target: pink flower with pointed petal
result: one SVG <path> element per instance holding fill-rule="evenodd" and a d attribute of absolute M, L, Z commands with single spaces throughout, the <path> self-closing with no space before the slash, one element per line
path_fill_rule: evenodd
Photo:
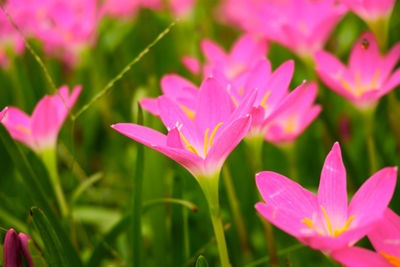
<path fill-rule="evenodd" d="M 311 58 L 313 53 L 318 50 L 322 49 L 332 30 L 345 13 L 346 9 L 343 5 L 339 5 L 333 0 L 322 0 L 318 1 L 306 0 L 290 0 L 284 1 L 268 0 L 264 1 L 254 0 L 226 0 L 222 7 L 221 16 L 225 16 L 227 20 L 231 21 L 248 32 L 259 34 L 288 48 L 302 58 Z"/>
<path fill-rule="evenodd" d="M 385 18 L 390 15 L 396 0 L 340 0 L 343 4 L 347 5 L 350 9 L 365 21 L 373 22 Z"/>
<path fill-rule="evenodd" d="M 177 162 L 183 166 L 196 177 L 210 177 L 220 172 L 221 167 L 229 154 L 237 145 L 246 134 L 251 123 L 251 118 L 247 113 L 249 112 L 254 100 L 254 94 L 250 96 L 241 106 L 235 109 L 234 105 L 229 95 L 223 87 L 213 78 L 208 78 L 203 82 L 198 93 L 196 108 L 193 119 L 190 119 L 186 113 L 173 101 L 165 96 L 158 97 L 158 103 L 161 119 L 168 130 L 168 134 L 166 135 L 143 126 L 127 123 L 120 123 L 112 126 L 112 128 L 125 135 L 164 154 Z"/>
<path fill-rule="evenodd" d="M 18 233 L 12 228 L 7 231 L 6 236 L 4 242 L 4 267 L 23 267 L 21 256 L 21 250 L 23 254 L 29 267 L 34 267 L 28 248 L 28 241 L 32 239 L 27 235 L 23 233 Z"/>
<path fill-rule="evenodd" d="M 344 66 L 338 59 L 328 52 L 320 51 L 315 54 L 316 70 L 321 79 L 329 88 L 350 101 L 358 108 L 363 109 L 370 108 L 377 104 L 379 99 L 400 84 L 400 69 L 392 72 L 400 57 L 400 43 L 396 44 L 389 52 L 386 56 L 381 56 L 376 39 L 371 33 L 368 32 L 361 35 L 351 51 L 348 67 Z"/>
<path fill-rule="evenodd" d="M 282 230 L 294 236 L 301 242 L 315 249 L 328 253 L 355 243 L 370 231 L 383 216 L 385 210 L 394 192 L 397 176 L 397 168 L 393 167 L 384 168 L 376 173 L 366 181 L 354 195 L 349 205 L 347 200 L 346 179 L 346 172 L 342 160 L 339 144 L 335 143 L 327 157 L 324 164 L 317 196 L 291 180 L 274 172 L 265 171 L 257 174 L 256 179 L 257 186 L 265 202 L 256 203 L 256 209 L 262 216 Z"/>
<path fill-rule="evenodd" d="M 34 109 L 32 116 L 28 116 L 27 114 L 15 107 L 8 107 L 7 114 L 2 121 L 2 122 L 13 138 L 23 143 L 35 151 L 39 153 L 48 149 L 55 147 L 59 131 L 68 113 L 69 109 L 71 109 L 76 101 L 81 91 L 81 86 L 76 86 L 73 90 L 71 94 L 69 94 L 67 86 L 62 86 L 59 90 L 57 94 L 51 96 L 47 95 L 40 100 Z"/>
<path fill-rule="evenodd" d="M 1 122 L 6 114 L 6 113 L 8 109 L 8 107 L 5 107 L 0 113 L 0 122 Z"/>
<path fill-rule="evenodd" d="M 357 247 L 347 248 L 332 252 L 332 257 L 341 263 L 351 267 L 368 266 L 378 266 L 387 267 L 400 266 L 400 217 L 390 209 L 387 209 L 384 214 L 384 217 L 377 223 L 375 228 L 368 233 L 368 237 L 376 251 L 376 252 Z"/>
<path fill-rule="evenodd" d="M 314 104 L 317 94 L 317 86 L 315 82 L 308 84 L 304 83 L 298 87 L 286 97 L 281 106 L 277 115 L 268 123 L 265 138 L 266 141 L 276 144 L 283 144 L 293 142 L 315 119 L 321 111 L 321 106 Z"/>
<path fill-rule="evenodd" d="M 267 51 L 267 44 L 265 40 L 256 38 L 249 34 L 243 34 L 233 45 L 231 52 L 227 53 L 217 44 L 210 40 L 203 40 L 201 43 L 201 49 L 206 60 L 203 73 L 204 77 L 212 75 L 214 70 L 216 69 L 223 74 L 226 79 L 231 82 L 233 86 L 238 88 L 242 86 L 247 76 L 247 72 L 257 63 L 261 60 L 265 58 Z"/>

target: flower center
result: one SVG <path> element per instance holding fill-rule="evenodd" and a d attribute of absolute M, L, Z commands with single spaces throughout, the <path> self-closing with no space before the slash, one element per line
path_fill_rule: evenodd
<path fill-rule="evenodd" d="M 332 225 L 326 212 L 326 211 L 322 205 L 321 204 L 321 208 L 324 214 L 325 219 L 327 224 L 328 230 L 330 236 L 337 237 L 349 229 L 349 227 L 350 223 L 356 218 L 354 216 L 350 216 L 344 226 L 340 229 L 333 229 Z M 300 221 L 307 225 L 310 229 L 313 229 L 317 231 L 317 233 L 322 235 L 314 226 L 312 221 L 308 218 L 307 217 L 304 219 Z"/>
<path fill-rule="evenodd" d="M 391 264 L 394 266 L 399 267 L 400 267 L 400 259 L 398 257 L 391 255 L 388 254 L 382 251 L 378 252 Z"/>
<path fill-rule="evenodd" d="M 221 122 L 217 124 L 213 130 L 210 136 L 209 135 L 210 129 L 208 128 L 206 129 L 204 137 L 204 157 L 206 156 L 209 150 L 212 146 L 213 142 L 213 140 L 217 132 L 217 131 L 223 123 L 224 122 Z M 182 133 L 179 129 L 179 133 L 186 146 L 190 151 L 198 156 L 200 156 L 199 154 L 193 145 L 191 145 L 187 139 Z"/>
<path fill-rule="evenodd" d="M 364 85 L 361 81 L 361 75 L 360 71 L 356 71 L 354 79 L 354 87 L 347 81 L 343 78 L 340 78 L 340 82 L 345 89 L 350 92 L 355 94 L 359 98 L 365 91 L 369 91 L 378 89 L 377 86 L 378 81 L 380 74 L 380 70 L 376 70 L 373 77 L 371 81 L 371 83 Z"/>

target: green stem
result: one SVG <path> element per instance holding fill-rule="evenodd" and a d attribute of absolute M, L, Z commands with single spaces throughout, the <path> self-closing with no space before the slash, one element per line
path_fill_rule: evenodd
<path fill-rule="evenodd" d="M 291 179 L 295 181 L 298 181 L 299 177 L 298 176 L 297 163 L 295 151 L 294 143 L 291 143 L 280 147 L 283 152 L 285 153 L 288 163 L 288 168 L 289 172 L 288 174 Z"/>
<path fill-rule="evenodd" d="M 227 247 L 224 232 L 223 223 L 222 223 L 220 207 L 219 202 L 219 195 L 218 191 L 219 183 L 219 172 L 214 175 L 209 177 L 203 176 L 197 177 L 200 185 L 202 189 L 208 203 L 212 224 L 214 232 L 219 253 L 220 261 L 222 267 L 230 267 L 231 265 L 229 259 Z"/>
<path fill-rule="evenodd" d="M 400 104 L 397 98 L 396 97 L 395 92 L 392 92 L 388 94 L 388 96 L 387 115 L 389 119 L 390 126 L 391 128 L 396 141 L 396 150 L 398 155 L 400 155 L 400 126 L 397 121 L 400 121 Z"/>
<path fill-rule="evenodd" d="M 43 151 L 39 154 L 43 161 L 48 171 L 50 178 L 51 184 L 52 184 L 61 213 L 62 217 L 65 218 L 69 215 L 69 210 L 60 181 L 58 173 L 57 162 L 56 151 L 56 147 Z"/>
<path fill-rule="evenodd" d="M 229 203 L 233 213 L 234 221 L 239 237 L 242 249 L 242 251 L 246 256 L 250 256 L 251 253 L 248 241 L 248 235 L 239 203 L 235 190 L 233 183 L 231 174 L 229 169 L 227 165 L 225 165 L 222 170 L 223 174 L 223 178 L 227 193 Z"/>
<path fill-rule="evenodd" d="M 370 109 L 362 111 L 362 115 L 364 127 L 366 142 L 368 153 L 368 157 L 370 168 L 370 174 L 376 173 L 377 169 L 377 165 L 376 152 L 375 144 L 373 136 L 374 136 L 374 130 L 373 128 L 375 108 Z"/>
<path fill-rule="evenodd" d="M 248 158 L 255 160 L 250 162 L 250 167 L 251 165 L 253 173 L 258 173 L 263 169 L 262 152 L 264 141 L 263 136 L 257 136 L 253 137 L 244 139 L 247 147 Z M 277 266 L 279 265 L 277 252 L 275 239 L 272 226 L 270 223 L 260 216 L 259 217 L 261 222 L 264 230 L 266 239 L 267 247 L 270 257 L 270 266 Z M 259 196 L 260 200 L 263 201 L 260 195 Z M 257 193 L 258 191 L 257 187 L 256 189 Z"/>

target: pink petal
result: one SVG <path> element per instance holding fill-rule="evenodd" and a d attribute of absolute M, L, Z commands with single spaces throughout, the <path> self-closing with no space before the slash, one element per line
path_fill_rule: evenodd
<path fill-rule="evenodd" d="M 382 77 L 382 80 L 386 80 L 398 62 L 400 58 L 400 43 L 398 43 L 393 47 L 391 48 L 384 58 L 380 71 L 380 77 Z"/>
<path fill-rule="evenodd" d="M 358 70 L 362 75 L 362 77 L 373 77 L 375 73 L 377 65 L 381 62 L 381 57 L 378 45 L 376 40 L 373 34 L 369 32 L 365 32 L 367 33 L 362 34 L 354 46 L 351 52 L 349 60 L 349 66 L 353 73 L 356 73 Z M 364 44 L 362 44 L 366 42 L 369 44 L 366 47 Z"/>
<path fill-rule="evenodd" d="M 156 98 L 144 98 L 139 101 L 141 107 L 152 114 L 159 117 L 160 113 L 158 102 L 158 99 Z"/>
<path fill-rule="evenodd" d="M 392 197 L 396 183 L 397 177 L 397 167 L 387 167 L 377 172 L 366 181 L 359 189 L 353 197 L 350 203 L 348 211 L 349 216 L 354 216 L 355 218 L 353 221 L 355 225 L 359 226 L 371 224 L 381 219 L 386 208 Z"/>
<path fill-rule="evenodd" d="M 7 111 L 7 115 L 3 118 L 2 122 L 9 132 L 12 137 L 17 140 L 23 143 L 29 147 L 33 149 L 35 148 L 35 143 L 32 135 L 31 124 L 31 118 L 26 114 L 22 111 L 17 108 L 13 107 L 9 107 Z"/>
<path fill-rule="evenodd" d="M 378 91 L 380 97 L 386 94 L 392 90 L 400 85 L 400 68 L 399 68 L 392 74 L 384 85 L 382 89 Z"/>
<path fill-rule="evenodd" d="M 200 62 L 197 58 L 188 56 L 186 56 L 182 58 L 182 64 L 191 72 L 196 75 L 200 74 L 201 67 L 201 63 Z"/>
<path fill-rule="evenodd" d="M 258 89 L 260 95 L 257 102 L 261 102 L 267 92 L 268 86 L 267 88 L 267 83 L 268 79 L 271 74 L 271 66 L 270 62 L 266 59 L 259 61 L 251 70 L 250 70 L 244 86 L 244 95 L 246 95 L 256 89 Z"/>
<path fill-rule="evenodd" d="M 184 106 L 193 111 L 196 107 L 196 99 L 198 95 L 198 89 L 194 84 L 178 75 L 174 74 L 170 74 L 168 75 L 164 75 L 161 81 L 161 87 L 164 94 L 174 100 L 179 104 Z"/>
<path fill-rule="evenodd" d="M 249 34 L 245 34 L 239 38 L 232 47 L 230 55 L 234 60 L 235 62 L 245 64 L 249 64 L 265 57 L 267 50 L 267 44 L 265 40 L 258 40 L 253 36 Z"/>
<path fill-rule="evenodd" d="M 178 128 L 176 127 L 173 128 L 173 129 L 168 132 L 167 138 L 166 140 L 167 146 L 176 148 L 180 149 L 184 149 Z"/>
<path fill-rule="evenodd" d="M 386 209 L 383 218 L 378 222 L 373 230 L 368 233 L 368 237 L 374 247 L 376 251 L 383 251 L 388 254 L 400 258 L 400 217 L 390 209 Z"/>
<path fill-rule="evenodd" d="M 383 267 L 392 267 L 384 257 L 377 253 L 363 248 L 355 247 L 346 247 L 335 251 L 331 253 L 332 258 L 344 265 L 350 267 L 374 267 L 378 266 Z"/>
<path fill-rule="evenodd" d="M 201 84 L 198 100 L 194 121 L 201 133 L 205 132 L 207 128 L 211 131 L 215 128 L 218 123 L 225 122 L 230 116 L 235 108 L 234 104 L 230 96 L 225 88 L 214 78 L 208 78 Z M 226 125 L 223 125 L 224 128 Z"/>
<path fill-rule="evenodd" d="M 165 135 L 154 130 L 146 127 L 134 124 L 126 123 L 120 123 L 110 126 L 114 129 L 124 135 L 155 150 L 160 152 L 174 160 L 186 168 L 190 172 L 195 176 L 200 173 L 204 170 L 203 166 L 203 159 L 193 153 L 186 150 L 173 147 L 168 147 L 166 142 L 171 142 L 171 139 L 167 141 L 167 137 Z"/>
<path fill-rule="evenodd" d="M 246 116 L 246 117 L 238 119 L 220 131 L 222 132 L 215 136 L 214 141 L 206 157 L 206 166 L 212 169 L 220 169 L 225 160 L 228 156 L 233 150 L 241 141 L 247 133 L 249 129 L 251 122 L 251 116 Z"/>
<path fill-rule="evenodd" d="M 208 62 L 213 63 L 220 61 L 222 61 L 226 59 L 226 53 L 216 44 L 213 41 L 206 39 L 202 41 L 200 45 L 203 53 Z"/>
<path fill-rule="evenodd" d="M 45 96 L 45 97 L 41 99 L 33 111 L 31 124 L 32 134 L 35 141 L 39 149 L 43 149 L 47 147 L 55 147 L 56 143 L 57 136 L 62 124 L 59 117 L 58 111 L 59 107 L 53 97 L 49 96 Z"/>
<path fill-rule="evenodd" d="M 177 104 L 166 96 L 160 96 L 158 99 L 159 103 L 160 115 L 161 119 L 169 131 L 175 127 L 178 127 L 180 131 L 185 137 L 189 142 L 192 146 L 198 147 L 198 146 L 202 147 L 203 141 L 203 135 L 201 136 L 198 135 L 198 130 L 193 123 L 189 118 Z"/>
<path fill-rule="evenodd" d="M 274 172 L 264 171 L 256 175 L 256 184 L 265 202 L 266 203 L 258 203 L 255 208 L 268 220 L 283 230 L 295 236 L 302 236 L 302 230 L 309 228 L 301 221 L 307 218 L 312 220 L 314 215 L 319 208 L 318 207 L 317 197 L 312 193 L 302 187 L 298 184 L 283 176 Z"/>
<path fill-rule="evenodd" d="M 346 177 L 346 171 L 343 162 L 340 147 L 338 142 L 336 142 L 327 156 L 322 170 L 320 183 L 318 191 L 318 199 L 319 205 L 323 206 L 327 214 L 331 221 L 333 227 L 337 226 L 341 228 L 347 221 L 347 200 Z"/>

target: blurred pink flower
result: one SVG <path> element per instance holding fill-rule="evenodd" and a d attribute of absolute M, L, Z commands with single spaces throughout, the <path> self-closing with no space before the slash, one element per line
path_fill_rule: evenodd
<path fill-rule="evenodd" d="M 313 53 L 323 47 L 331 32 L 335 26 L 345 13 L 347 9 L 342 5 L 338 5 L 335 0 L 287 0 L 283 1 L 271 0 L 260 1 L 258 0 L 225 0 L 219 14 L 248 32 L 259 34 L 288 48 L 302 58 L 311 58 Z"/>
<path fill-rule="evenodd" d="M 343 4 L 347 5 L 349 9 L 350 9 L 365 21 L 374 22 L 378 20 L 383 19 L 390 15 L 391 12 L 395 3 L 395 0 L 340 0 Z"/>
<path fill-rule="evenodd" d="M 191 13 L 193 9 L 196 2 L 196 0 L 169 0 L 169 6 L 171 10 L 175 17 L 181 18 L 185 18 L 189 16 Z"/>
<path fill-rule="evenodd" d="M 334 56 L 328 52 L 320 51 L 315 54 L 316 70 L 323 82 L 331 89 L 340 95 L 346 98 L 356 106 L 361 109 L 369 108 L 377 104 L 379 99 L 400 84 L 400 69 L 392 72 L 400 57 L 400 43 L 396 44 L 388 53 L 386 56 L 381 56 L 377 42 L 375 38 L 370 32 L 362 34 L 352 49 L 349 60 L 349 66 L 347 67 Z"/>
<path fill-rule="evenodd" d="M 369 232 L 383 216 L 385 210 L 394 192 L 397 176 L 397 168 L 393 167 L 384 168 L 376 173 L 365 182 L 355 194 L 348 206 L 346 183 L 346 172 L 342 160 L 339 144 L 335 143 L 327 157 L 324 164 L 317 196 L 291 180 L 274 172 L 266 171 L 257 174 L 256 179 L 257 186 L 265 202 L 256 203 L 256 210 L 266 219 L 279 228 L 297 238 L 301 242 L 315 249 L 328 253 L 355 243 Z"/>
<path fill-rule="evenodd" d="M 236 40 L 231 49 L 227 54 L 219 45 L 210 40 L 206 39 L 201 42 L 201 49 L 206 60 L 204 67 L 203 76 L 207 77 L 213 74 L 214 70 L 217 70 L 222 73 L 225 78 L 231 83 L 233 87 L 239 88 L 243 86 L 249 70 L 257 63 L 261 60 L 265 59 L 268 47 L 265 40 L 256 38 L 253 36 L 248 34 L 244 34 L 237 40 Z"/>
<path fill-rule="evenodd" d="M 202 176 L 210 177 L 220 172 L 220 170 L 226 158 L 246 134 L 251 123 L 251 118 L 248 114 L 254 101 L 255 95 L 250 95 L 236 110 L 230 96 L 215 78 L 207 78 L 202 84 L 199 91 L 196 100 L 195 110 L 193 119 L 190 119 L 186 113 L 181 109 L 177 103 L 166 96 L 160 96 L 158 100 L 159 116 L 168 130 L 168 134 L 166 135 L 143 126 L 127 123 L 112 124 L 112 128 L 125 135 L 164 154 L 177 162 L 183 166 L 196 177 Z"/>
<path fill-rule="evenodd" d="M 379 221 L 374 229 L 368 233 L 368 237 L 376 251 L 376 252 L 357 247 L 345 248 L 332 253 L 333 258 L 341 263 L 351 267 L 368 266 L 374 266 L 391 267 L 400 265 L 400 217 L 390 209 L 386 209 L 383 219 Z"/>
<path fill-rule="evenodd" d="M 55 147 L 59 131 L 69 111 L 66 107 L 72 108 L 78 97 L 81 91 L 81 86 L 76 86 L 73 90 L 71 94 L 69 94 L 67 86 L 62 86 L 57 94 L 51 96 L 47 95 L 40 100 L 34 109 L 31 117 L 16 107 L 9 107 L 7 113 L 2 122 L 13 138 L 23 143 L 34 151 L 39 153 L 51 148 Z"/>
<path fill-rule="evenodd" d="M 296 88 L 285 98 L 275 117 L 274 116 L 268 124 L 265 136 L 265 141 L 276 144 L 284 144 L 292 142 L 314 121 L 321 111 L 321 105 L 313 105 L 317 95 L 317 84 L 313 82 L 309 84 L 304 83 Z"/>

